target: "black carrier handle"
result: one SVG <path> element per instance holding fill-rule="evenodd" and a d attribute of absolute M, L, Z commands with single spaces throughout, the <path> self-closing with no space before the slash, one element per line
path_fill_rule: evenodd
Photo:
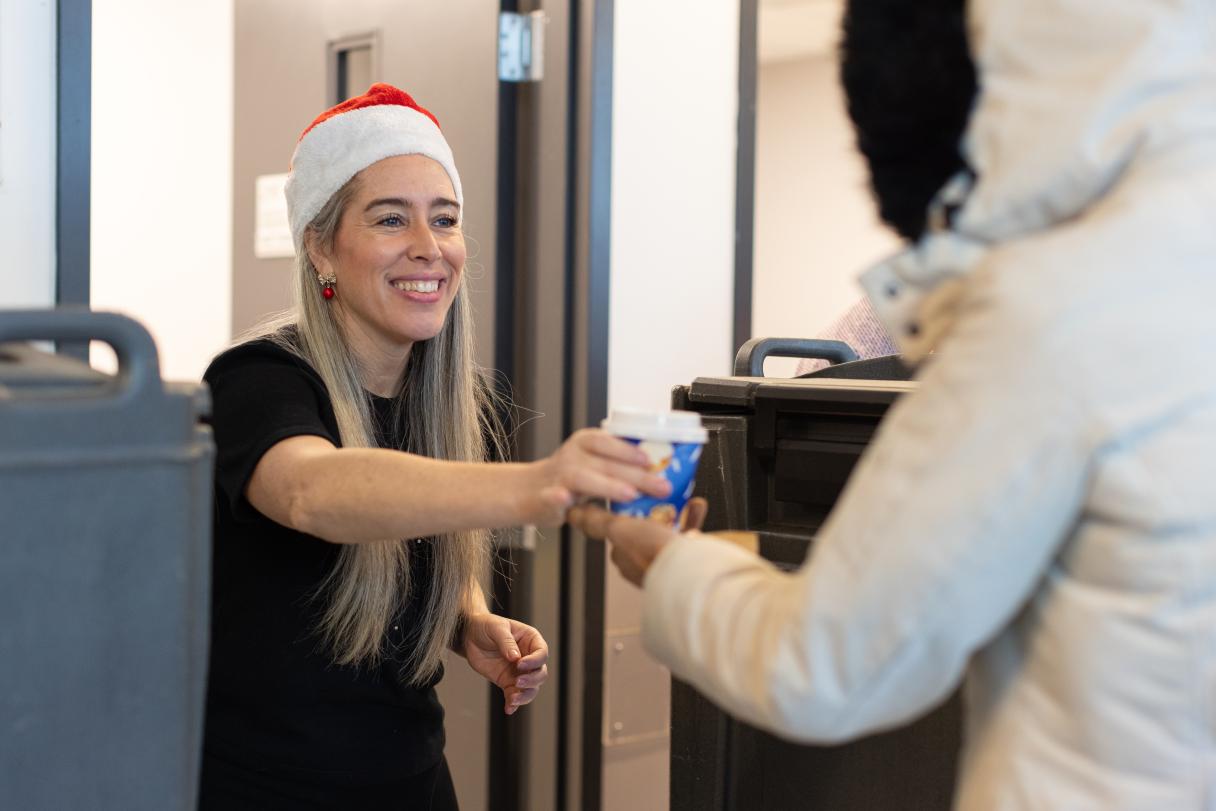
<path fill-rule="evenodd" d="M 785 357 L 827 360 L 831 365 L 859 360 L 858 354 L 845 342 L 833 340 L 785 338 L 753 338 L 742 345 L 737 353 L 734 364 L 734 376 L 764 377 L 763 369 L 764 361 L 769 357 Z"/>
<path fill-rule="evenodd" d="M 124 400 L 136 400 L 151 396 L 159 396 L 163 391 L 160 375 L 158 353 L 154 342 L 147 330 L 133 319 L 113 313 L 92 311 L 86 308 L 69 307 L 52 310 L 0 310 L 0 342 L 43 340 L 87 342 L 93 340 L 103 341 L 112 347 L 118 359 L 118 369 L 113 385 L 101 388 L 105 395 Z"/>

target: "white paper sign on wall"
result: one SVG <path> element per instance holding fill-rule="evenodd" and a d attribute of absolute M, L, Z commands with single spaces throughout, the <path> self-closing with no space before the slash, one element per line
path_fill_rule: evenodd
<path fill-rule="evenodd" d="M 284 190 L 287 174 L 260 175 L 256 178 L 255 237 L 254 253 L 258 259 L 277 258 L 289 258 L 294 256 L 294 248 L 288 218 Z"/>

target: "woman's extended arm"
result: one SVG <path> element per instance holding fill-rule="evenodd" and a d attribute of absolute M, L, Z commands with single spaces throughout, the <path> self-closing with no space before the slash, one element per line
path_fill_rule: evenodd
<path fill-rule="evenodd" d="M 341 450 L 322 437 L 297 435 L 276 443 L 260 459 L 245 490 L 248 501 L 260 512 L 284 526 L 336 543 L 356 543 L 416 537 L 480 528 L 562 523 L 565 511 L 579 495 L 630 501 L 640 491 L 664 496 L 669 486 L 663 478 L 645 472 L 646 456 L 635 447 L 602 432 L 588 429 L 575 434 L 552 456 L 533 463 L 477 463 L 442 461 L 392 450 L 355 448 Z"/>

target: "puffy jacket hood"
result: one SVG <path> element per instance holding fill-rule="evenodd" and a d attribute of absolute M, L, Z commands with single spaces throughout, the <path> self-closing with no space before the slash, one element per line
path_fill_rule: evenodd
<path fill-rule="evenodd" d="M 975 179 L 956 178 L 939 193 L 928 234 L 916 245 L 863 274 L 862 283 L 880 316 L 910 362 L 920 361 L 950 324 L 954 286 L 945 283 L 968 274 L 995 244 L 1032 234 L 1078 217 L 1103 197 L 1133 165 L 1198 139 L 1216 137 L 1216 2 L 1201 0 L 969 0 L 968 15 L 969 39 L 981 89 L 962 145 Z"/>

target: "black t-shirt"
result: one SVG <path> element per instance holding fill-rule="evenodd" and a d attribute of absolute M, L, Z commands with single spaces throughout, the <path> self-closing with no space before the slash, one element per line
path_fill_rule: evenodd
<path fill-rule="evenodd" d="M 254 509 L 243 492 L 260 457 L 277 442 L 295 435 L 317 435 L 341 446 L 331 403 L 321 379 L 308 364 L 265 338 L 233 348 L 215 359 L 204 376 L 212 391 L 214 437 L 217 445 L 210 666 L 206 715 L 203 785 L 204 806 L 225 807 L 219 798 L 236 796 L 237 789 L 264 799 L 249 804 L 270 807 L 269 796 L 281 794 L 284 807 L 339 806 L 364 793 L 389 788 L 438 764 L 444 747 L 443 712 L 432 683 L 421 688 L 405 685 L 400 674 L 402 662 L 416 640 L 420 610 L 432 581 L 431 540 L 412 541 L 411 598 L 387 631 L 384 660 L 375 667 L 337 666 L 315 631 L 327 596 L 317 590 L 336 563 L 341 547 L 277 524 Z M 381 447 L 404 447 L 407 425 L 389 431 L 392 401 L 372 396 Z"/>

